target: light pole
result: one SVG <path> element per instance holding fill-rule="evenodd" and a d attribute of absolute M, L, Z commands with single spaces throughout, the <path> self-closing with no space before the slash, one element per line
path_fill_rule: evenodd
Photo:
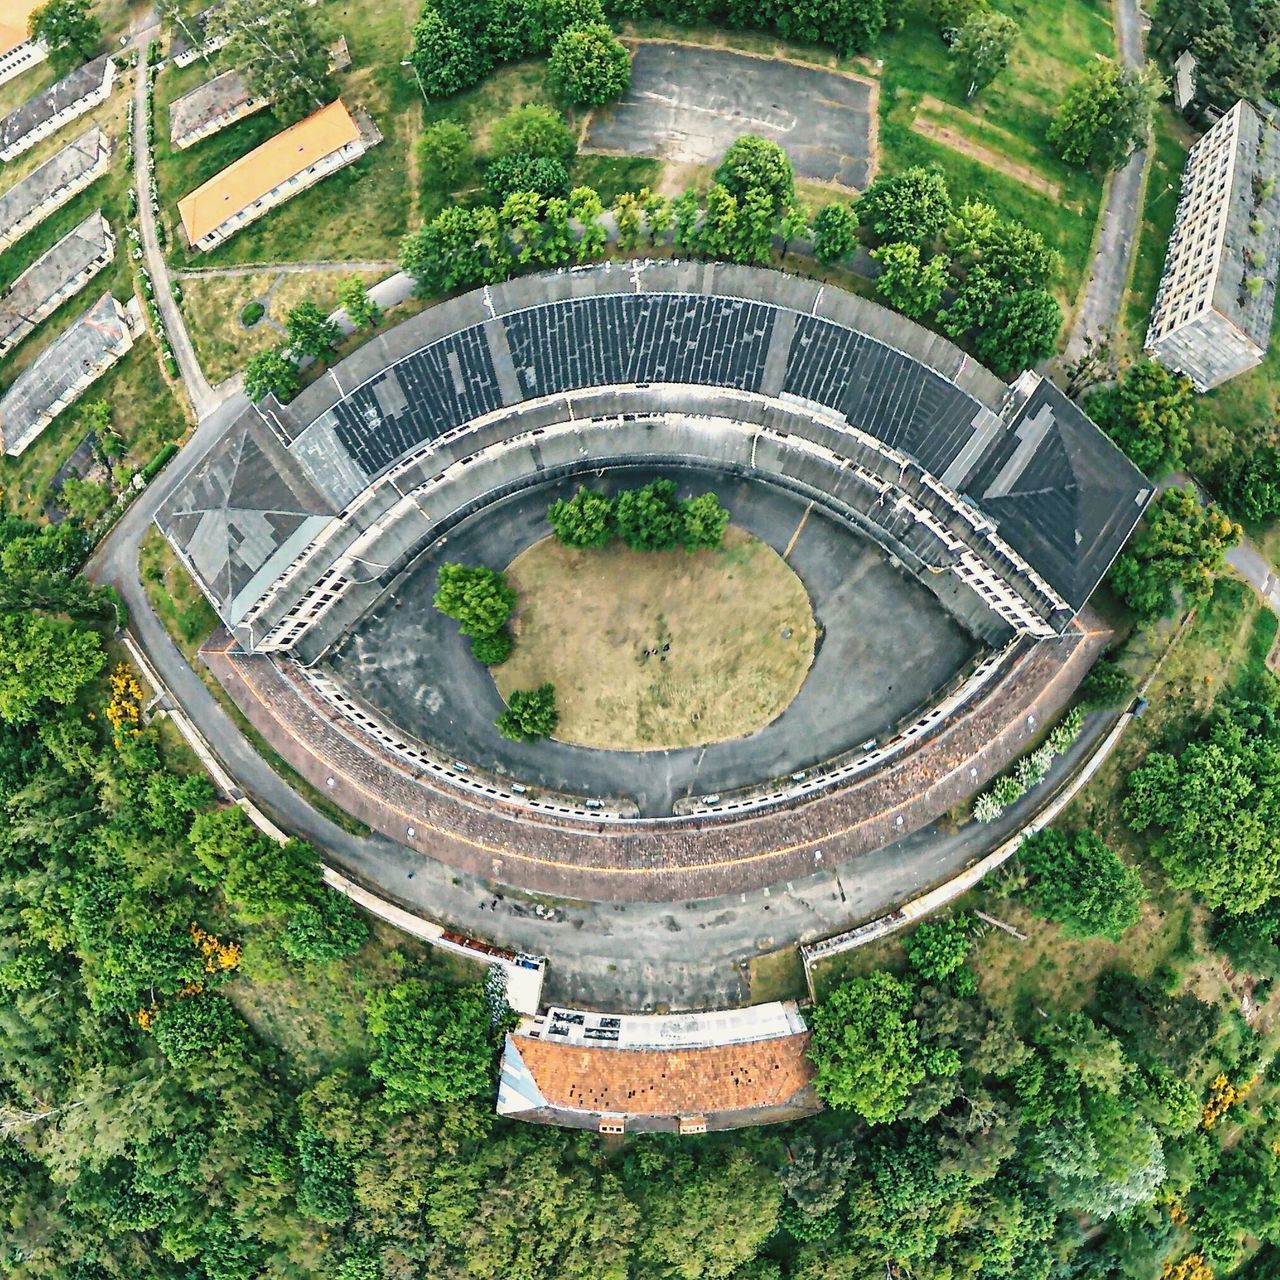
<path fill-rule="evenodd" d="M 415 63 L 410 60 L 401 60 L 399 64 L 403 67 L 410 67 L 412 68 L 425 105 L 429 105 L 429 99 Z"/>

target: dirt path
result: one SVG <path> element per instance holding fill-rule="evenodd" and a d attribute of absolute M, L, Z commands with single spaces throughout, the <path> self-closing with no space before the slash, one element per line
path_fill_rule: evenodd
<path fill-rule="evenodd" d="M 1057 184 L 1045 178 L 1031 167 L 1011 162 L 1007 156 L 984 147 L 953 130 L 932 120 L 917 116 L 911 122 L 912 131 L 969 157 L 988 167 L 1005 173 L 1027 186 L 1044 194 L 1055 201 L 1061 199 L 1061 189 Z"/>

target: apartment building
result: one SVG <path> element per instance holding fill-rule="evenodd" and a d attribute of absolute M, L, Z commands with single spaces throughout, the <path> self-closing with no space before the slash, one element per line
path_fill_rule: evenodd
<path fill-rule="evenodd" d="M 116 73 L 116 66 L 110 56 L 104 56 L 79 67 L 11 112 L 0 121 L 0 161 L 10 162 L 62 128 L 67 123 L 93 109 L 109 97 Z"/>
<path fill-rule="evenodd" d="M 0 195 L 0 252 L 19 240 L 106 172 L 111 156 L 111 142 L 95 125 L 58 152 L 47 161 Z"/>

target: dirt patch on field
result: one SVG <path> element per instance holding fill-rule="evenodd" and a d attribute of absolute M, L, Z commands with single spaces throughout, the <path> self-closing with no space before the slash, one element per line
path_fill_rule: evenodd
<path fill-rule="evenodd" d="M 549 537 L 523 552 L 507 570 L 519 603 L 512 627 L 517 642 L 511 659 L 493 671 L 501 694 L 551 681 L 556 688 L 561 719 L 557 739 L 598 748 L 645 750 L 693 746 L 745 736 L 775 719 L 796 696 L 813 661 L 816 627 L 805 586 L 776 552 L 740 529 L 730 528 L 721 551 L 640 553 L 617 544 L 602 551 L 571 550 Z"/>
<path fill-rule="evenodd" d="M 1044 177 L 1031 167 L 1013 162 L 1004 154 L 981 145 L 937 121 L 917 115 L 911 122 L 912 130 L 924 137 L 942 144 L 982 164 L 1000 171 L 1055 200 L 1061 200 L 1061 189 L 1059 185 Z"/>

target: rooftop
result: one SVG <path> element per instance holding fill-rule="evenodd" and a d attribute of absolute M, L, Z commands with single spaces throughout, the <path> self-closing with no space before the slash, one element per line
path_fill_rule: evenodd
<path fill-rule="evenodd" d="M 193 46 L 187 38 L 187 30 L 180 24 L 175 24 L 170 41 L 170 55 L 175 58 L 183 56 L 188 53 L 202 49 L 207 38 L 208 20 L 217 6 L 211 6 L 196 14 L 194 18 L 189 21 L 188 26 L 192 34 L 199 36 L 199 43 Z"/>
<path fill-rule="evenodd" d="M 30 15 L 45 4 L 48 0 L 6 0 L 3 11 L 0 15 L 0 57 L 28 41 L 28 26 Z"/>
<path fill-rule="evenodd" d="M 0 150 L 6 150 L 62 111 L 88 96 L 102 85 L 111 59 L 108 54 L 82 65 L 11 112 L 0 121 Z"/>
<path fill-rule="evenodd" d="M 123 310 L 110 293 L 106 293 L 70 328 L 49 345 L 29 367 L 21 373 L 0 399 L 0 443 L 7 454 L 19 454 L 46 426 L 45 415 L 81 383 L 86 372 L 100 366 L 109 354 L 118 348 L 129 332 L 129 324 Z"/>
<path fill-rule="evenodd" d="M 188 136 L 199 131 L 210 123 L 253 103 L 255 98 L 239 71 L 229 70 L 198 86 L 174 101 L 170 107 L 170 138 L 175 145 Z M 266 106 L 264 100 L 258 105 Z"/>
<path fill-rule="evenodd" d="M 178 202 L 178 207 L 189 242 L 193 244 L 277 187 L 321 159 L 360 137 L 358 125 L 340 99 L 275 136 L 235 162 Z"/>
<path fill-rule="evenodd" d="M 114 244 L 109 225 L 99 210 L 95 210 L 26 269 L 0 296 L 0 347 L 21 330 L 41 305 L 102 256 L 111 254 Z"/>
<path fill-rule="evenodd" d="M 95 164 L 102 150 L 104 139 L 101 130 L 95 125 L 58 152 L 31 173 L 0 195 L 0 235 L 22 222 Z"/>

